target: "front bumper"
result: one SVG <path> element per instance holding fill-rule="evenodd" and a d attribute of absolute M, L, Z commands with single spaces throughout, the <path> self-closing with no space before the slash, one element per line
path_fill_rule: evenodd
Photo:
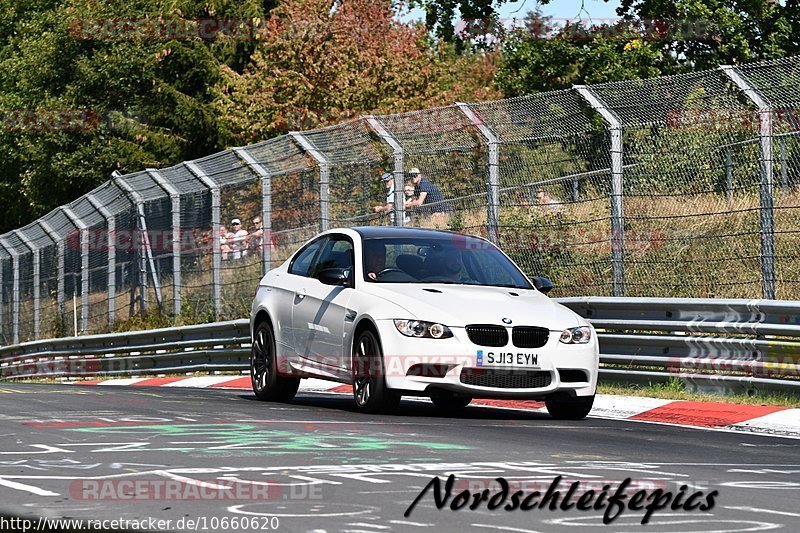
<path fill-rule="evenodd" d="M 547 343 L 542 348 L 516 348 L 511 343 L 501 348 L 491 348 L 474 344 L 470 341 L 464 328 L 450 327 L 454 337 L 447 339 L 423 339 L 406 337 L 399 333 L 391 320 L 380 320 L 378 325 L 384 356 L 384 369 L 387 386 L 392 389 L 427 395 L 436 390 L 445 390 L 477 398 L 497 398 L 540 399 L 555 392 L 563 392 L 577 396 L 592 396 L 596 390 L 599 360 L 597 338 L 594 334 L 591 342 L 581 345 L 559 343 L 559 332 L 551 332 Z M 488 364 L 489 352 L 515 354 L 511 358 L 523 364 Z M 536 364 L 525 364 L 525 358 L 530 363 L 536 355 Z M 530 372 L 540 373 L 535 378 Z M 419 372 L 420 368 L 428 372 Z"/>

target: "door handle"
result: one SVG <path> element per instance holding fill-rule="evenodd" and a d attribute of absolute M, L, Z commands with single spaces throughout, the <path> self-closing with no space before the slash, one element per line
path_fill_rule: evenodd
<path fill-rule="evenodd" d="M 298 298 L 299 299 L 303 299 L 307 294 L 307 289 L 304 287 L 295 292 L 295 293 Z"/>

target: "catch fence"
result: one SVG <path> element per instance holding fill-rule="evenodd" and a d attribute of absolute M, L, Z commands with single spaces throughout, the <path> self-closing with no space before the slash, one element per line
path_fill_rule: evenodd
<path fill-rule="evenodd" d="M 111 330 L 152 309 L 185 324 L 246 317 L 257 280 L 320 230 L 343 226 L 391 224 L 442 228 L 484 235 L 501 246 L 528 274 L 552 278 L 557 296 L 619 296 L 800 299 L 800 57 L 666 77 L 584 86 L 498 101 L 455 105 L 394 115 L 368 116 L 328 128 L 298 132 L 169 167 L 116 175 L 95 190 L 21 228 L 0 236 L 0 344 Z M 441 202 L 405 209 L 406 183 L 415 167 L 443 193 Z M 375 212 L 374 207 L 386 203 L 386 171 L 394 176 L 394 200 L 391 212 Z"/>

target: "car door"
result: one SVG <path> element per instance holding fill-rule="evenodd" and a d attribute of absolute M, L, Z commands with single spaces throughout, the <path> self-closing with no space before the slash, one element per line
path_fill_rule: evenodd
<path fill-rule="evenodd" d="M 297 339 L 298 355 L 318 365 L 340 370 L 347 367 L 344 354 L 343 338 L 348 317 L 347 305 L 353 293 L 352 285 L 354 253 L 352 240 L 346 235 L 335 234 L 329 236 L 315 260 L 309 277 L 304 278 L 305 283 L 299 288 L 292 309 L 292 327 Z M 349 269 L 351 278 L 350 286 L 335 286 L 323 284 L 317 277 L 320 271 L 328 268 L 340 268 Z"/>
<path fill-rule="evenodd" d="M 321 237 L 307 244 L 297 252 L 290 263 L 286 274 L 277 274 L 275 282 L 276 315 L 275 319 L 279 343 L 290 355 L 295 355 L 299 352 L 297 335 L 292 325 L 292 311 L 299 292 L 307 285 L 307 279 L 311 274 L 317 257 L 328 238 Z"/>

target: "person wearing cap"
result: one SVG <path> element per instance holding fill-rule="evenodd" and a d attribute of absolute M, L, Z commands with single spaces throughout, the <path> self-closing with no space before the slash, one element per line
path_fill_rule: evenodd
<path fill-rule="evenodd" d="M 387 191 L 386 196 L 385 203 L 373 207 L 373 211 L 376 213 L 389 213 L 391 224 L 394 224 L 394 197 L 395 193 L 394 178 L 393 173 L 386 172 L 382 175 L 381 180 L 385 186 Z M 410 222 L 410 217 L 406 214 L 404 218 L 406 225 Z"/>
<path fill-rule="evenodd" d="M 416 167 L 410 169 L 411 183 L 414 187 L 414 197 L 405 201 L 405 205 L 406 209 L 413 208 L 417 208 L 422 215 L 430 216 L 430 221 L 433 226 L 439 228 L 445 227 L 453 209 L 450 203 L 446 201 L 439 188 L 429 180 L 423 176 L 418 168 Z"/>
<path fill-rule="evenodd" d="M 227 234 L 227 242 L 231 250 L 230 255 L 231 259 L 240 259 L 247 255 L 247 246 L 248 232 L 242 228 L 240 219 L 234 217 L 231 221 L 232 230 Z"/>

